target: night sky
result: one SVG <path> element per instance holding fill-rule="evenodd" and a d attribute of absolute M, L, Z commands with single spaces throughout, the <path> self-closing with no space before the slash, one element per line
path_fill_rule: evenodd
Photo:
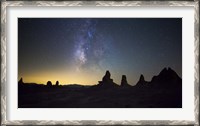
<path fill-rule="evenodd" d="M 45 84 L 49 79 L 54 84 L 57 80 L 62 84 L 97 84 L 102 78 L 108 69 L 111 73 L 111 78 L 113 78 L 116 83 L 120 84 L 122 75 L 126 75 L 128 83 L 134 85 L 139 80 L 140 74 L 143 74 L 146 80 L 150 81 L 153 76 L 158 74 L 165 67 L 170 67 L 176 71 L 181 78 L 182 74 L 182 18 L 18 18 L 18 80 L 22 77 L 24 82 L 32 82 Z"/>

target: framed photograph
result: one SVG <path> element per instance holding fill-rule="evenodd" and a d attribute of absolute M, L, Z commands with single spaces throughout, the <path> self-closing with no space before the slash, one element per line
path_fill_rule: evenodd
<path fill-rule="evenodd" d="M 119 1 L 64 1 L 60 2 L 52 1 L 3 1 L 1 4 L 1 64 L 1 109 L 2 125 L 53 125 L 57 124 L 68 125 L 114 125 L 118 124 L 123 125 L 199 125 L 199 65 L 198 61 L 199 55 L 199 5 L 198 1 L 194 2 L 181 1 L 177 2 L 167 1 Z"/>

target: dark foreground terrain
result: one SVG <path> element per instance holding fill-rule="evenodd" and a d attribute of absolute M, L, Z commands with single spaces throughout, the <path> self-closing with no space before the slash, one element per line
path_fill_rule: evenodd
<path fill-rule="evenodd" d="M 161 71 L 159 75 L 152 78 L 151 82 L 146 82 L 142 74 L 136 86 L 131 86 L 127 84 L 126 77 L 122 77 L 122 82 L 120 86 L 115 84 L 110 77 L 109 70 L 106 74 L 100 82 L 99 80 L 99 84 L 94 86 L 82 86 L 78 85 L 62 86 L 56 85 L 58 86 L 48 86 L 44 85 L 20 83 L 18 87 L 18 107 L 21 108 L 182 108 L 182 81 L 174 71 L 166 68 Z"/>
<path fill-rule="evenodd" d="M 45 86 L 29 86 L 19 87 L 19 108 L 153 108 L 177 108 L 182 107 L 182 101 L 181 92 L 174 89 L 159 89 L 157 90 L 153 88 L 141 88 L 137 87 L 125 88 L 116 87 L 111 89 L 98 89 L 94 87 L 70 87 L 72 88 L 66 87 L 55 87 L 49 88 Z"/>

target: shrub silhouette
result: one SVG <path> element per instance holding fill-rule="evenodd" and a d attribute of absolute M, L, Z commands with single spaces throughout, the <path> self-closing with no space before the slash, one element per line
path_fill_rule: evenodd
<path fill-rule="evenodd" d="M 59 84 L 59 81 L 56 81 L 56 86 L 60 85 Z"/>
<path fill-rule="evenodd" d="M 52 82 L 50 81 L 48 81 L 47 84 L 47 86 L 52 86 Z"/>

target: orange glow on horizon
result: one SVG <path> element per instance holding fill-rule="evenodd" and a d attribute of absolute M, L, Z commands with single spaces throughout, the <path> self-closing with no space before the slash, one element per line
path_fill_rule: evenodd
<path fill-rule="evenodd" d="M 57 82 L 55 81 L 59 81 L 59 84 L 62 85 L 74 84 L 87 85 L 94 85 L 98 84 L 98 80 L 99 82 L 102 78 L 101 76 L 97 76 L 88 74 L 78 73 L 74 73 L 68 74 L 64 73 L 58 74 L 55 72 L 54 73 L 50 72 L 46 73 L 45 72 L 43 73 L 35 74 L 21 75 L 18 76 L 18 81 L 22 76 L 24 84 L 25 83 L 30 83 L 45 84 L 48 82 L 46 81 L 51 81 L 53 85 Z"/>

